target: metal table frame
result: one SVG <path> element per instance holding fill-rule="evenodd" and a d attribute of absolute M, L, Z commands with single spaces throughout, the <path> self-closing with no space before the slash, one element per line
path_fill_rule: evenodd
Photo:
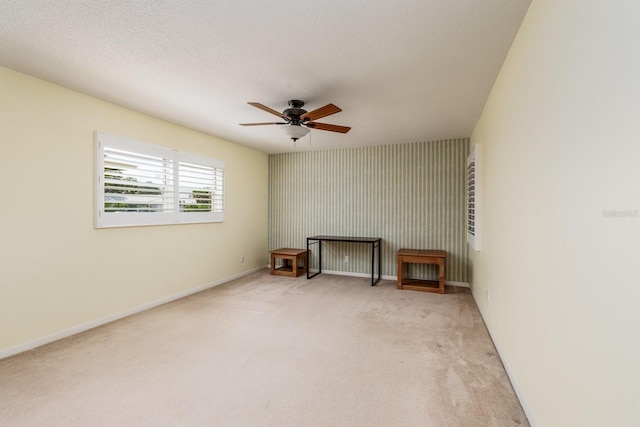
<path fill-rule="evenodd" d="M 332 236 L 314 236 L 312 237 L 307 237 L 307 254 L 309 254 L 310 246 L 317 244 L 318 246 L 318 272 L 312 275 L 310 273 L 310 259 L 308 260 L 309 264 L 307 267 L 307 279 L 310 279 L 316 276 L 322 272 L 322 242 L 334 242 L 357 243 L 371 244 L 371 286 L 373 286 L 381 279 L 381 238 L 354 237 Z M 375 257 L 376 247 L 378 254 L 378 275 L 376 280 L 374 275 L 375 269 Z"/>

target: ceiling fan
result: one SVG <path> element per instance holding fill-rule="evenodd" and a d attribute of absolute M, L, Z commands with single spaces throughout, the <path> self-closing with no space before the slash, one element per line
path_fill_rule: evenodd
<path fill-rule="evenodd" d="M 338 107 L 331 103 L 310 112 L 302 108 L 305 103 L 299 100 L 291 100 L 287 103 L 290 107 L 281 113 L 262 104 L 255 102 L 248 102 L 248 104 L 279 117 L 285 121 L 281 122 L 241 123 L 242 126 L 279 125 L 288 125 L 285 129 L 288 135 L 295 141 L 309 133 L 309 129 L 315 129 L 343 133 L 347 133 L 351 127 L 315 122 L 315 120 L 343 111 Z"/>

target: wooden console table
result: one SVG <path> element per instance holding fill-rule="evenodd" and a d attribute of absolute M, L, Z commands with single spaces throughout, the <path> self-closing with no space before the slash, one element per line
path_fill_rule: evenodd
<path fill-rule="evenodd" d="M 360 243 L 371 244 L 371 286 L 373 286 L 380 280 L 381 274 L 381 238 L 352 237 L 332 236 L 316 236 L 307 238 L 307 253 L 310 249 L 310 245 L 318 244 L 318 272 L 312 275 L 311 276 L 308 268 L 307 271 L 307 280 L 314 277 L 322 272 L 322 242 L 337 242 Z M 378 272 L 377 279 L 374 280 L 375 249 L 377 248 L 378 255 Z"/>
<path fill-rule="evenodd" d="M 441 250 L 426 250 L 400 249 L 397 253 L 398 270 L 397 277 L 398 277 L 397 288 L 402 289 L 432 292 L 443 294 L 445 293 L 444 285 L 445 267 L 446 252 Z M 439 280 L 433 280 L 411 279 L 405 277 L 405 266 L 410 263 L 425 264 L 433 264 L 439 266 Z"/>

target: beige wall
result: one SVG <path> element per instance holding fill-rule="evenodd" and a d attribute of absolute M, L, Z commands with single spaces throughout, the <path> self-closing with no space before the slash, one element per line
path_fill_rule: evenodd
<path fill-rule="evenodd" d="M 534 0 L 472 136 L 472 144 L 482 143 L 484 160 L 483 239 L 481 252 L 472 254 L 473 292 L 533 426 L 623 426 L 640 425 L 637 403 L 640 386 L 640 309 L 640 277 L 638 273 L 640 227 L 640 3 L 634 0 L 606 2 L 598 0 Z"/>
<path fill-rule="evenodd" d="M 267 265 L 267 198 L 268 158 L 265 154 L 135 112 L 4 68 L 0 68 L 0 254 L 0 353 L 91 322 L 231 277 Z M 94 229 L 94 134 L 96 130 L 221 159 L 226 162 L 226 220 L 222 223 L 106 229 Z M 246 262 L 239 263 L 243 254 Z"/>

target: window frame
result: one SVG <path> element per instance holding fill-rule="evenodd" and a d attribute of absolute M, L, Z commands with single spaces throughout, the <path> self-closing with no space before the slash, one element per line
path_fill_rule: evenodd
<path fill-rule="evenodd" d="M 158 145 L 139 141 L 99 131 L 95 132 L 95 228 L 133 227 L 142 226 L 207 223 L 223 222 L 225 211 L 224 205 L 226 180 L 225 173 L 225 161 L 209 157 L 177 150 Z M 105 207 L 105 149 L 120 150 L 144 156 L 151 156 L 164 159 L 171 165 L 173 179 L 169 185 L 171 201 L 162 205 L 168 211 L 156 212 L 106 212 Z M 180 207 L 180 193 L 181 187 L 180 166 L 181 162 L 199 166 L 205 169 L 211 168 L 213 172 L 212 185 L 216 187 L 212 192 L 217 192 L 216 206 L 211 201 L 211 210 L 200 212 L 185 212 Z"/>

